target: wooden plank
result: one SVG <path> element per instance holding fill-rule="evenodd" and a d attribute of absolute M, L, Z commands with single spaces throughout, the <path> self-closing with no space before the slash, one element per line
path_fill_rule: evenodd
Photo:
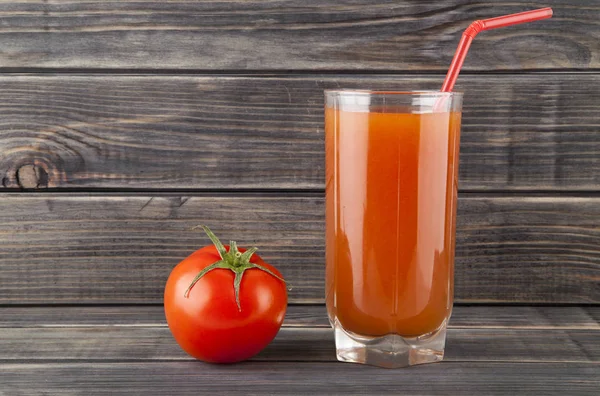
<path fill-rule="evenodd" d="M 577 294 L 580 303 L 598 303 L 600 296 L 599 267 L 600 255 L 591 241 L 600 235 L 596 217 L 600 215 L 599 198 L 520 197 L 466 198 L 460 203 L 457 237 L 457 259 L 455 283 L 457 290 L 467 290 L 468 297 L 458 294 L 460 301 L 485 301 L 496 302 L 503 300 L 538 302 L 573 302 L 572 297 Z"/>
<path fill-rule="evenodd" d="M 91 391 L 95 394 L 110 394 L 119 393 L 152 395 L 189 394 L 263 395 L 267 394 L 288 395 L 310 394 L 315 395 L 385 395 L 401 393 L 405 395 L 446 395 L 450 394 L 523 395 L 539 394 L 550 395 L 596 395 L 600 385 L 600 364 L 532 363 L 446 363 L 427 365 L 412 369 L 386 370 L 366 366 L 340 363 L 252 362 L 233 366 L 209 365 L 191 362 L 112 363 L 0 364 L 0 383 L 17 394 L 42 393 L 68 395 Z"/>
<path fill-rule="evenodd" d="M 323 89 L 339 87 L 382 89 L 439 89 L 442 76 L 353 76 L 319 75 L 280 77 L 137 76 L 77 75 L 55 76 L 10 75 L 0 77 L 0 109 L 3 115 L 0 127 L 0 178 L 4 189 L 36 188 L 193 189 L 303 189 L 323 189 L 324 181 Z M 462 75 L 456 89 L 466 91 L 461 142 L 460 187 L 467 190 L 600 190 L 600 74 Z"/>
<path fill-rule="evenodd" d="M 122 326 L 94 327 L 15 328 L 0 328 L 0 362 L 17 362 L 100 361 L 151 361 L 192 360 L 174 341 L 167 327 Z M 463 328 L 448 330 L 446 361 L 582 362 L 600 362 L 600 330 L 532 330 Z M 335 361 L 335 352 L 333 330 L 329 328 L 286 327 L 281 329 L 275 340 L 253 360 L 261 361 Z"/>
<path fill-rule="evenodd" d="M 241 70 L 287 70 L 296 69 L 319 70 L 446 70 L 463 30 L 474 20 L 523 11 L 541 6 L 524 0 L 473 2 L 469 0 L 449 0 L 444 2 L 382 1 L 358 0 L 306 2 L 299 4 L 293 0 L 204 2 L 200 1 L 55 1 L 34 0 L 0 3 L 3 23 L 0 33 L 0 68 L 83 68 Z M 465 70 L 495 70 L 596 68 L 600 66 L 600 31 L 596 22 L 600 7 L 595 0 L 572 0 L 567 4 L 560 0 L 546 0 L 542 5 L 555 7 L 553 20 L 488 32 L 474 41 Z"/>
<path fill-rule="evenodd" d="M 21 306 L 0 306 L 0 328 L 39 327 L 103 327 L 124 326 L 165 327 L 166 323 L 162 305 L 111 306 Z M 455 305 L 453 311 L 449 326 L 454 329 L 468 328 L 491 329 L 497 328 L 549 330 L 600 330 L 600 306 L 487 306 L 483 305 L 473 306 Z M 330 328 L 325 305 L 289 305 L 283 327 L 299 327 Z"/>
<path fill-rule="evenodd" d="M 172 268 L 195 250 L 211 242 L 203 232 L 191 228 L 204 223 L 225 240 L 237 240 L 242 245 L 258 245 L 261 255 L 279 268 L 292 285 L 291 300 L 317 299 L 322 302 L 324 248 L 321 241 L 323 232 L 323 198 L 310 196 L 283 198 L 272 196 L 179 196 L 165 195 L 141 196 L 129 195 L 113 196 L 95 195 L 87 196 L 4 194 L 0 200 L 0 303 L 162 303 L 165 282 Z"/>
<path fill-rule="evenodd" d="M 103 306 L 22 306 L 14 305 L 0 307 L 0 328 L 40 327 L 38 328 L 55 327 L 112 327 L 116 326 L 133 327 L 167 327 L 163 305 Z M 283 327 L 330 327 L 324 305 L 288 305 Z M 575 307 L 567 317 L 572 319 L 572 328 L 585 329 L 592 329 L 596 327 L 590 317 L 587 308 Z M 600 322 L 596 325 L 600 330 Z"/>
<path fill-rule="evenodd" d="M 318 196 L 199 195 L 191 196 L 168 195 L 134 196 L 125 195 L 3 194 L 0 198 L 0 304 L 97 303 L 161 303 L 164 284 L 171 269 L 194 250 L 207 243 L 207 237 L 191 228 L 199 224 L 208 224 L 221 238 L 237 240 L 241 245 L 257 245 L 265 259 L 279 268 L 292 285 L 290 302 L 322 303 L 324 292 L 323 198 Z M 600 265 L 600 199 L 591 197 L 513 197 L 475 196 L 471 194 L 459 198 L 455 292 L 457 302 L 598 303 L 600 299 L 598 276 Z"/>
<path fill-rule="evenodd" d="M 600 307 L 592 306 L 581 307 L 575 306 L 564 306 L 560 307 L 552 306 L 454 306 L 450 324 L 451 328 L 466 328 L 475 327 L 488 329 L 493 328 L 534 329 L 600 329 Z"/>

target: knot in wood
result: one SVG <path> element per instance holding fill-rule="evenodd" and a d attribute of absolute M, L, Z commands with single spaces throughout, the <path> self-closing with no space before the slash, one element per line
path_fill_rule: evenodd
<path fill-rule="evenodd" d="M 48 186 L 48 173 L 44 168 L 34 164 L 27 164 L 19 167 L 16 173 L 16 179 L 19 187 L 24 189 L 47 188 Z"/>

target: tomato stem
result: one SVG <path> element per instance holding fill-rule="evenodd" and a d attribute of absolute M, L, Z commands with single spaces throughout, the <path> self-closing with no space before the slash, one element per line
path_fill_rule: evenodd
<path fill-rule="evenodd" d="M 225 259 L 226 254 L 227 256 L 227 251 L 224 246 L 221 242 L 211 230 L 206 226 L 201 225 L 203 226 L 198 226 L 193 228 L 193 229 L 202 228 L 208 236 L 213 243 L 222 259 Z"/>
<path fill-rule="evenodd" d="M 234 284 L 235 299 L 239 311 L 241 312 L 240 293 L 240 287 L 243 276 L 246 270 L 255 268 L 267 273 L 285 283 L 284 279 L 278 276 L 267 268 L 258 264 L 249 262 L 251 258 L 258 249 L 254 246 L 243 253 L 239 252 L 236 241 L 230 241 L 229 252 L 212 231 L 206 226 L 200 226 L 193 229 L 202 228 L 213 243 L 222 259 L 206 267 L 196 275 L 184 294 L 184 298 L 189 298 L 190 291 L 200 279 L 209 272 L 215 269 L 228 269 L 235 273 Z"/>
<path fill-rule="evenodd" d="M 203 277 L 204 275 L 212 270 L 219 268 L 228 268 L 228 267 L 225 262 L 221 260 L 214 263 L 204 268 L 194 279 L 190 285 L 187 289 L 184 295 L 187 299 L 189 296 L 189 294 L 193 286 L 197 283 L 199 279 Z"/>

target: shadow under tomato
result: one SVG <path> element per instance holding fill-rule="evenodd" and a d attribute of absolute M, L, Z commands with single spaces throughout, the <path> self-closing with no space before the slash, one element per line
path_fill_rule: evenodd
<path fill-rule="evenodd" d="M 259 354 L 252 359 L 256 361 L 336 361 L 334 336 L 332 328 L 283 327 L 279 332 L 276 338 Z"/>

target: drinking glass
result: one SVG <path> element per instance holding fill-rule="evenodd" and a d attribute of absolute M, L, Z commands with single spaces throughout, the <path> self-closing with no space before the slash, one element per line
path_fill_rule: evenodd
<path fill-rule="evenodd" d="M 349 90 L 327 90 L 325 94 L 326 182 L 326 299 L 329 319 L 334 330 L 338 360 L 387 367 L 400 367 L 439 361 L 443 358 L 447 325 L 452 309 L 459 147 L 462 94 L 431 91 L 408 92 Z"/>

